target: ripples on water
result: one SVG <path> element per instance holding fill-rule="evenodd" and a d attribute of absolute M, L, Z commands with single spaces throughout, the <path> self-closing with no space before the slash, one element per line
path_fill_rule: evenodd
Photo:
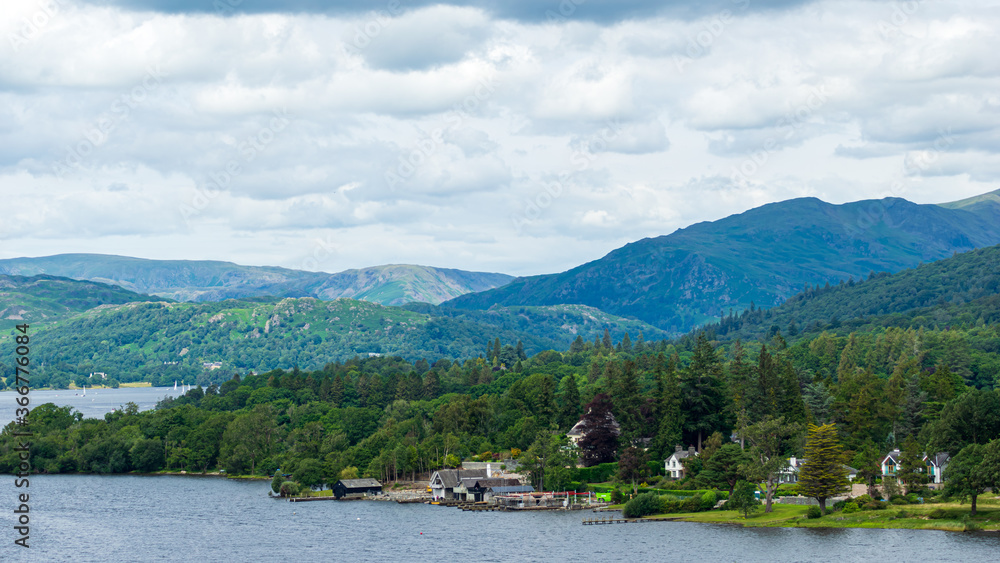
<path fill-rule="evenodd" d="M 683 523 L 653 523 L 595 526 L 581 526 L 581 520 L 590 513 L 540 512 L 536 513 L 470 512 L 430 505 L 364 501 L 292 503 L 267 498 L 268 481 L 243 482 L 203 477 L 77 476 L 35 476 L 31 481 L 31 550 L 13 547 L 12 512 L 4 510 L 6 538 L 0 546 L 0 562 L 256 561 L 264 562 L 333 561 L 651 561 L 877 561 L 999 561 L 1000 539 L 997 534 L 971 534 L 901 530 L 746 529 L 735 526 Z M 0 498 L 7 494 L 6 506 L 13 503 L 15 490 L 12 483 L 0 487 Z"/>

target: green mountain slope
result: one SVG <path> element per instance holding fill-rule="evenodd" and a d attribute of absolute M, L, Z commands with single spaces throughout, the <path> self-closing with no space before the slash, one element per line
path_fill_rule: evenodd
<path fill-rule="evenodd" d="M 0 275 L 0 330 L 5 331 L 18 324 L 51 323 L 102 305 L 112 305 L 151 300 L 149 296 L 137 294 L 113 285 L 80 281 L 46 275 L 30 277 Z"/>
<path fill-rule="evenodd" d="M 753 340 L 768 337 L 778 330 L 792 337 L 800 331 L 836 330 L 841 332 L 887 326 L 941 328 L 957 325 L 970 326 L 1000 323 L 1000 245 L 971 251 L 893 274 L 883 273 L 874 275 L 862 282 L 841 284 L 824 288 L 812 287 L 794 296 L 779 306 L 768 310 L 745 311 L 741 314 L 725 317 L 718 323 L 705 327 L 723 339 Z"/>
<path fill-rule="evenodd" d="M 138 380 L 165 382 L 207 373 L 206 363 L 220 362 L 219 376 L 228 379 L 234 371 L 265 371 L 277 368 L 319 369 L 327 363 L 372 354 L 399 355 L 410 360 L 475 357 L 484 354 L 488 343 L 498 337 L 507 346 L 522 341 L 528 354 L 547 349 L 566 349 L 578 334 L 591 341 L 608 329 L 617 342 L 629 330 L 633 341 L 641 331 L 648 340 L 665 338 L 664 332 L 640 322 L 624 320 L 586 307 L 533 307 L 507 311 L 465 312 L 414 303 L 407 308 L 391 307 L 343 298 L 325 302 L 314 298 L 258 298 L 204 303 L 133 303 L 95 308 L 54 325 L 32 325 L 32 364 L 47 366 L 35 374 L 37 387 L 54 381 L 63 386 L 80 375 L 100 370 L 123 382 Z M 0 336 L 5 359 L 0 368 L 4 376 L 12 373 L 13 347 L 8 345 L 13 333 Z"/>
<path fill-rule="evenodd" d="M 920 205 L 896 198 L 832 205 L 811 197 L 766 205 L 719 221 L 699 223 L 665 236 L 641 240 L 618 249 L 600 259 L 559 274 L 519 278 L 501 288 L 462 296 L 445 303 L 449 306 L 470 309 L 520 305 L 585 304 L 616 315 L 637 318 L 674 333 L 681 333 L 734 311 L 756 306 L 773 307 L 799 291 L 806 284 L 821 284 L 865 276 L 872 271 L 896 271 L 972 249 L 1000 243 L 1000 222 L 990 218 L 994 208 L 987 203 L 971 210 L 933 205 Z"/>
<path fill-rule="evenodd" d="M 31 276 L 45 274 L 117 285 L 138 293 L 145 293 L 182 301 L 220 301 L 226 299 L 262 296 L 289 297 L 316 297 L 329 300 L 341 297 L 350 297 L 390 305 L 419 301 L 436 304 L 469 292 L 484 290 L 502 285 L 514 278 L 505 274 L 485 273 L 421 266 L 398 265 L 380 266 L 332 274 L 271 267 L 244 266 L 219 261 L 151 260 L 119 256 L 92 254 L 63 254 L 46 257 L 0 260 L 0 274 Z"/>

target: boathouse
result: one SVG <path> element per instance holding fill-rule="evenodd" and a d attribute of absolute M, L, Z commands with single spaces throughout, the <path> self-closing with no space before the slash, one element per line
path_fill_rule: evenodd
<path fill-rule="evenodd" d="M 342 479 L 332 486 L 333 496 L 338 499 L 353 495 L 358 496 L 368 494 L 377 494 L 382 492 L 382 486 L 378 481 L 369 478 L 367 479 Z"/>
<path fill-rule="evenodd" d="M 429 485 L 432 492 L 432 498 L 436 500 L 443 499 L 450 499 L 465 500 L 469 491 L 462 484 L 462 479 L 487 479 L 489 470 L 487 469 L 466 470 L 448 469 L 443 469 L 434 472 L 431 477 Z"/>

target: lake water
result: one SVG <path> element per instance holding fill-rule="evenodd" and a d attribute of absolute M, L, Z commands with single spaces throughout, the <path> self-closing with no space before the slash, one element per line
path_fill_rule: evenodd
<path fill-rule="evenodd" d="M 141 411 L 154 408 L 157 402 L 167 396 L 181 396 L 180 390 L 174 391 L 172 387 L 140 387 L 138 388 L 101 389 L 87 389 L 86 396 L 82 396 L 83 390 L 32 390 L 30 393 L 31 407 L 51 402 L 59 406 L 71 406 L 82 413 L 85 418 L 103 418 L 104 414 L 123 406 L 128 402 L 135 402 Z M 15 400 L 20 396 L 14 391 L 0 392 L 0 429 L 14 419 L 17 406 Z"/>
<path fill-rule="evenodd" d="M 902 530 L 745 529 L 737 526 L 666 522 L 584 527 L 581 522 L 591 512 L 475 513 L 431 505 L 365 501 L 291 503 L 267 498 L 268 483 L 235 481 L 206 477 L 87 476 L 61 475 L 31 478 L 31 549 L 14 546 L 13 507 L 15 492 L 11 477 L 0 477 L 0 504 L 3 508 L 0 562 L 250 561 L 271 562 L 352 561 L 713 561 L 920 561 L 997 561 L 1000 556 L 999 535 Z"/>

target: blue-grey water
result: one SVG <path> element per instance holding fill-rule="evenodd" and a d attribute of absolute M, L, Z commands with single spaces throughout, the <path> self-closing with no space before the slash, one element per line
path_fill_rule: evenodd
<path fill-rule="evenodd" d="M 473 513 L 438 506 L 371 501 L 290 503 L 267 498 L 268 482 L 244 482 L 208 477 L 89 476 L 61 475 L 32 477 L 30 549 L 14 547 L 13 514 L 15 491 L 12 476 L 0 476 L 0 504 L 3 508 L 0 562 L 253 561 L 257 562 L 370 561 L 773 561 L 777 562 L 822 561 L 996 561 L 1000 558 L 1000 535 L 869 529 L 818 530 L 812 529 L 745 529 L 737 526 L 666 522 L 595 526 L 580 524 L 591 512 Z"/>
<path fill-rule="evenodd" d="M 29 395 L 31 407 L 51 402 L 59 406 L 70 406 L 82 413 L 85 418 L 103 418 L 104 414 L 121 407 L 130 402 L 136 403 L 141 411 L 154 408 L 157 402 L 167 396 L 181 396 L 180 390 L 174 391 L 172 387 L 141 387 L 137 388 L 101 389 L 87 389 L 85 397 L 82 390 L 32 390 Z M 15 402 L 19 395 L 13 391 L 0 392 L 0 429 L 15 418 L 15 409 L 19 408 Z"/>

